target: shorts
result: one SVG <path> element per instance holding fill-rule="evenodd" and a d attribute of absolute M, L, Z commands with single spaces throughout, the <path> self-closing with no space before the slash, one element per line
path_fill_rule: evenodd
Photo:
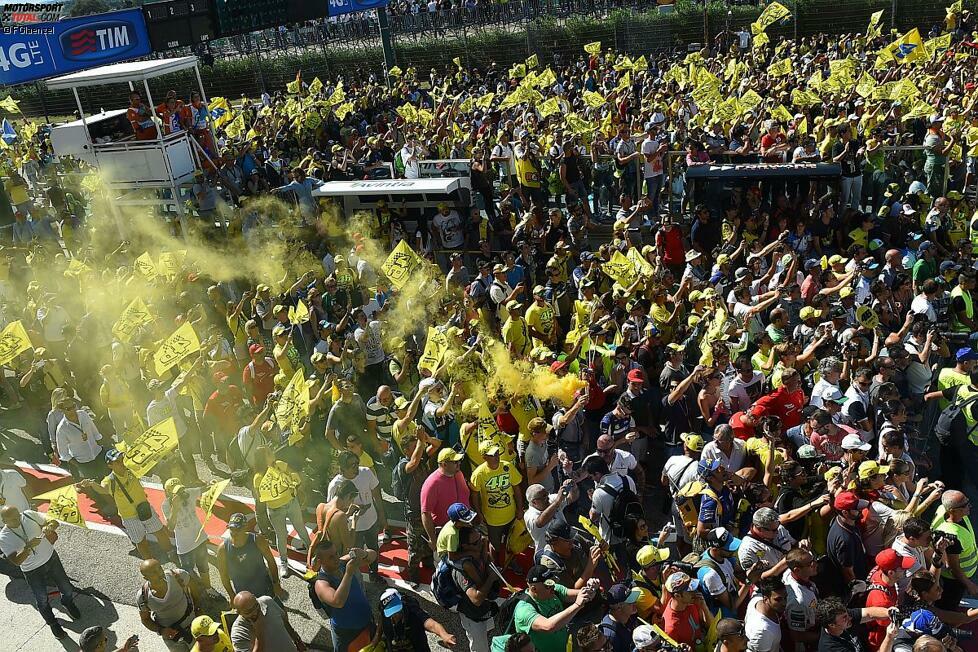
<path fill-rule="evenodd" d="M 158 516 L 154 510 L 150 518 L 144 521 L 136 517 L 122 519 L 123 527 L 131 542 L 135 545 L 143 542 L 146 538 L 148 534 L 153 534 L 163 529 L 163 525 Z"/>

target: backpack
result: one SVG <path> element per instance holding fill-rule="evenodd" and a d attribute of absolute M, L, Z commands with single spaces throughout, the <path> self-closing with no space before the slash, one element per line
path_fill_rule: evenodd
<path fill-rule="evenodd" d="M 957 400 L 960 393 L 960 385 L 955 393 L 955 397 L 951 404 L 942 410 L 934 427 L 935 434 L 940 444 L 946 446 L 950 444 L 953 436 L 961 432 L 961 423 L 959 419 L 965 407 L 978 401 L 978 394 L 975 394 L 963 400 Z M 978 425 L 978 423 L 965 434 L 966 439 Z"/>
<path fill-rule="evenodd" d="M 403 158 L 401 151 L 398 151 L 394 159 L 393 164 L 395 175 L 399 178 L 403 178 L 405 171 L 406 167 L 404 163 Z"/>
<path fill-rule="evenodd" d="M 496 615 L 496 629 L 500 634 L 491 638 L 491 652 L 504 652 L 506 645 L 511 637 L 516 633 L 515 626 L 515 611 L 518 605 L 522 602 L 528 602 L 532 601 L 525 588 L 513 593 L 502 602 Z"/>
<path fill-rule="evenodd" d="M 640 518 L 645 518 L 644 509 L 636 494 L 629 485 L 627 479 L 622 478 L 622 485 L 619 490 L 609 486 L 604 480 L 597 486 L 612 497 L 612 507 L 608 517 L 612 535 L 619 537 L 625 537 L 624 524 L 627 516 L 631 515 Z"/>
<path fill-rule="evenodd" d="M 391 494 L 400 501 L 406 503 L 408 500 L 408 496 L 410 485 L 410 480 L 409 475 L 406 471 L 406 466 L 408 462 L 407 458 L 402 458 L 397 464 L 392 472 L 391 485 Z"/>
<path fill-rule="evenodd" d="M 705 484 L 699 481 L 692 481 L 680 489 L 674 496 L 674 502 L 687 533 L 691 536 L 695 531 L 699 516 L 699 509 L 702 495 L 708 495 L 716 500 L 718 520 L 722 513 L 722 504 L 717 494 Z"/>
<path fill-rule="evenodd" d="M 456 561 L 449 560 L 446 554 L 440 559 L 431 580 L 431 589 L 437 603 L 448 610 L 455 611 L 463 597 L 463 590 L 458 585 L 453 576 L 453 571 L 457 571 L 465 575 L 463 568 L 464 562 L 467 558 L 462 558 Z"/>

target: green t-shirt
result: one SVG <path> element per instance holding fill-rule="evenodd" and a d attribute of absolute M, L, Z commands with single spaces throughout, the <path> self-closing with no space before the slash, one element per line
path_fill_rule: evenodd
<path fill-rule="evenodd" d="M 927 280 L 935 278 L 937 274 L 937 269 L 936 264 L 932 261 L 928 261 L 922 258 L 921 258 L 916 261 L 912 270 L 912 279 L 919 284 Z"/>
<path fill-rule="evenodd" d="M 547 633 L 540 631 L 531 631 L 531 625 L 537 616 L 551 617 L 561 612 L 567 606 L 564 601 L 567 595 L 567 588 L 557 583 L 554 587 L 555 594 L 552 598 L 542 601 L 523 601 L 517 605 L 514 614 L 516 632 L 528 634 L 537 652 L 566 652 L 569 630 L 565 627 L 555 632 Z"/>

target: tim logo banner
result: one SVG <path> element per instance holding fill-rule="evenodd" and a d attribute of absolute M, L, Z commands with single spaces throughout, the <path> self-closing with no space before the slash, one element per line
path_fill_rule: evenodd
<path fill-rule="evenodd" d="M 101 65 L 144 56 L 152 52 L 142 12 L 138 9 L 89 16 L 49 23 L 33 25 L 31 30 L 4 30 L 0 37 L 0 84 L 5 85 L 34 81 Z"/>
<path fill-rule="evenodd" d="M 335 16 L 343 14 L 365 11 L 387 6 L 390 0 L 328 0 L 328 12 L 329 16 Z"/>

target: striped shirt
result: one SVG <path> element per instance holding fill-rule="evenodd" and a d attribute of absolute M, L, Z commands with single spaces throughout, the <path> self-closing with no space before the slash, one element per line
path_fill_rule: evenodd
<path fill-rule="evenodd" d="M 397 418 L 396 410 L 392 404 L 388 407 L 383 406 L 378 400 L 376 396 L 369 399 L 366 405 L 366 418 L 368 422 L 375 422 L 377 435 L 382 438 L 389 440 L 391 437 L 393 425 Z M 395 396 L 400 395 L 395 393 Z"/>

